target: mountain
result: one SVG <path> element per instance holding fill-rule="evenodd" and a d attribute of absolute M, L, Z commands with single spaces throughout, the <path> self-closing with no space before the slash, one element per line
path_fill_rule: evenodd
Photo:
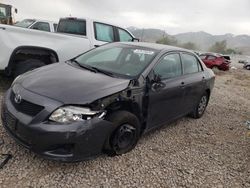
<path fill-rule="evenodd" d="M 137 39 L 138 37 L 141 41 L 150 42 L 155 42 L 165 36 L 171 36 L 176 38 L 179 43 L 183 43 L 192 42 L 196 44 L 199 48 L 199 49 L 203 51 L 207 51 L 215 42 L 219 42 L 225 40 L 227 41 L 227 44 L 228 48 L 232 48 L 240 51 L 244 53 L 242 54 L 250 55 L 250 36 L 248 35 L 234 35 L 229 33 L 224 35 L 214 35 L 207 33 L 203 31 L 195 32 L 189 32 L 172 35 L 167 34 L 164 30 L 156 29 L 140 29 L 135 27 L 131 27 L 127 29 L 129 30 L 134 34 Z"/>

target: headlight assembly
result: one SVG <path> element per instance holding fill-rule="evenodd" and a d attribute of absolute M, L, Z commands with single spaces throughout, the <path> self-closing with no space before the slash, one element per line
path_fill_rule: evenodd
<path fill-rule="evenodd" d="M 92 111 L 91 109 L 82 107 L 70 106 L 64 106 L 66 107 L 62 107 L 54 111 L 49 118 L 49 120 L 60 123 L 65 123 L 65 124 L 79 121 L 83 121 L 92 119 L 94 117 L 102 118 L 105 116 L 106 112 L 104 111 Z"/>

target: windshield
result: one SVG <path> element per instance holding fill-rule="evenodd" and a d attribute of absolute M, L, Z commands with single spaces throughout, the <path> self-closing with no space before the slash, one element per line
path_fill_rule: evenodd
<path fill-rule="evenodd" d="M 22 27 L 23 28 L 27 28 L 32 25 L 32 24 L 36 21 L 31 19 L 26 19 L 24 20 L 23 20 L 15 24 L 15 26 Z"/>
<path fill-rule="evenodd" d="M 121 45 L 117 46 L 111 45 L 99 47 L 82 55 L 75 59 L 79 64 L 99 69 L 119 76 L 134 77 L 138 76 L 150 63 L 156 55 L 158 51 L 146 48 L 136 47 L 137 46 Z"/>

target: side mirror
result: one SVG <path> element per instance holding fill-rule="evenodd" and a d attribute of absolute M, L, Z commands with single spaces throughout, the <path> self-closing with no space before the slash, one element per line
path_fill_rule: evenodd
<path fill-rule="evenodd" d="M 139 42 L 141 41 L 137 38 L 133 38 L 132 41 L 133 42 Z"/>
<path fill-rule="evenodd" d="M 161 76 L 156 74 L 154 74 L 153 81 L 153 82 L 158 83 L 162 82 L 161 81 Z"/>
<path fill-rule="evenodd" d="M 15 8 L 15 13 L 17 14 L 18 13 L 18 9 Z"/>

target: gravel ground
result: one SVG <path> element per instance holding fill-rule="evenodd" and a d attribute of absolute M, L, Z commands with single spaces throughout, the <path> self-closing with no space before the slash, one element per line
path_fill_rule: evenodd
<path fill-rule="evenodd" d="M 0 187 L 210 187 L 250 187 L 250 133 L 245 124 L 246 120 L 250 120 L 250 72 L 245 70 L 238 69 L 227 72 L 219 72 L 217 76 L 214 90 L 212 94 L 211 101 L 203 118 L 196 120 L 187 117 L 142 137 L 137 146 L 133 151 L 125 155 L 111 158 L 105 155 L 93 160 L 79 163 L 67 164 L 45 160 L 23 148 L 19 146 L 11 139 L 7 135 L 0 125 L 0 138 L 4 139 L 5 144 L 0 147 L 0 153 L 10 153 L 14 156 L 3 169 L 0 169 Z M 9 82 L 0 77 L 0 99 L 4 91 L 9 86 Z"/>

